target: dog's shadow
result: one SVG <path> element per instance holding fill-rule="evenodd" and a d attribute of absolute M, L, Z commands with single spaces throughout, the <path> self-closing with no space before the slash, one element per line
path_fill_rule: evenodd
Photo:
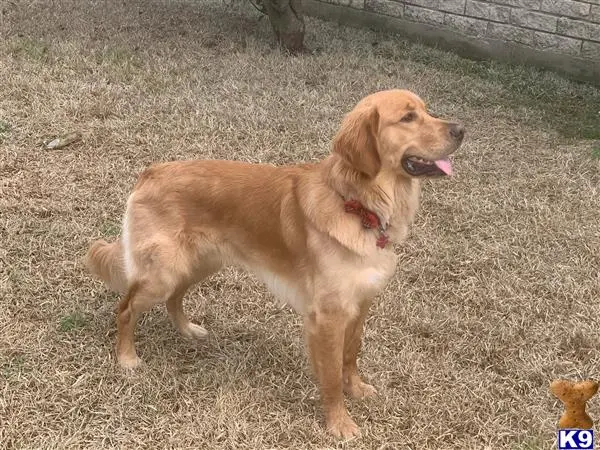
<path fill-rule="evenodd" d="M 183 338 L 171 323 L 164 307 L 157 307 L 140 317 L 136 330 L 136 347 L 139 355 L 144 362 L 141 368 L 135 370 L 135 376 L 170 377 L 195 378 L 192 382 L 200 388 L 225 386 L 229 389 L 254 389 L 262 391 L 277 389 L 278 395 L 270 400 L 287 405 L 301 399 L 296 396 L 312 396 L 316 391 L 305 351 L 301 326 L 296 316 L 290 312 L 269 307 L 269 318 L 262 321 L 257 316 L 235 316 L 230 312 L 218 314 L 209 307 L 201 318 L 191 317 L 193 321 L 202 324 L 209 332 L 207 339 L 197 340 Z M 100 336 L 105 336 L 107 350 L 113 353 L 116 338 L 115 311 L 116 304 L 99 298 L 98 302 L 101 306 L 95 313 L 93 333 L 96 339 Z M 110 294 L 109 301 L 118 298 Z M 123 370 L 123 376 L 131 376 L 127 372 Z"/>
<path fill-rule="evenodd" d="M 302 362 L 304 355 L 301 331 L 272 324 L 267 325 L 258 321 L 237 321 L 232 318 L 219 318 L 208 312 L 201 320 L 194 320 L 207 328 L 209 335 L 205 340 L 186 339 L 179 334 L 171 324 L 167 316 L 157 311 L 151 323 L 142 330 L 142 323 L 137 340 L 138 348 L 146 347 L 146 358 L 153 358 L 148 352 L 157 350 L 160 355 L 183 367 L 197 368 L 199 364 L 204 366 L 229 360 L 247 377 L 253 377 L 257 373 L 276 364 L 277 369 L 283 371 L 292 370 L 297 371 L 306 367 Z"/>

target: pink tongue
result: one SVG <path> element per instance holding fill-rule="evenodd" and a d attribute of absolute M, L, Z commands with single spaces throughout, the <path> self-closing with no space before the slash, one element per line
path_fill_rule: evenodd
<path fill-rule="evenodd" d="M 452 175 L 452 167 L 451 163 L 449 159 L 443 159 L 435 161 L 434 160 L 435 165 L 447 175 Z"/>

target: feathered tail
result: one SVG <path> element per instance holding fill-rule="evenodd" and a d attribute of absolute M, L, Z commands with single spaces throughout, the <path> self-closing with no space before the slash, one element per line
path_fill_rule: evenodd
<path fill-rule="evenodd" d="M 85 258 L 85 263 L 90 273 L 105 282 L 111 290 L 120 293 L 125 293 L 127 286 L 127 280 L 124 265 L 123 248 L 120 240 L 116 240 L 115 242 L 109 243 L 102 239 L 94 242 L 90 247 Z"/>

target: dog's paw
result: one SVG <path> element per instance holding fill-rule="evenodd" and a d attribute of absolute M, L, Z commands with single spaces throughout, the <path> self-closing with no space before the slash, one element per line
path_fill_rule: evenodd
<path fill-rule="evenodd" d="M 350 384 L 345 384 L 344 391 L 353 398 L 358 399 L 365 399 L 377 395 L 377 390 L 371 385 L 360 381 Z"/>
<path fill-rule="evenodd" d="M 201 340 L 205 339 L 208 335 L 208 331 L 203 327 L 194 323 L 190 322 L 188 326 L 182 331 L 183 336 L 190 339 L 194 339 Z"/>
<path fill-rule="evenodd" d="M 330 419 L 327 424 L 327 428 L 330 433 L 337 438 L 340 438 L 345 440 L 360 436 L 361 434 L 360 429 L 348 414 L 349 413 L 343 412 L 345 413 Z"/>
<path fill-rule="evenodd" d="M 119 365 L 120 365 L 122 369 L 130 371 L 137 368 L 142 364 L 142 360 L 136 355 L 134 356 L 120 356 L 119 359 Z"/>

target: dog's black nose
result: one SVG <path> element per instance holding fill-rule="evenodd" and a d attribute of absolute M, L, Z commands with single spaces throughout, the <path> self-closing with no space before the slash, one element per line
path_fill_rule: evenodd
<path fill-rule="evenodd" d="M 458 123 L 453 123 L 449 125 L 449 132 L 452 137 L 453 138 L 457 140 L 462 140 L 464 136 L 465 132 L 465 128 L 462 124 Z"/>

